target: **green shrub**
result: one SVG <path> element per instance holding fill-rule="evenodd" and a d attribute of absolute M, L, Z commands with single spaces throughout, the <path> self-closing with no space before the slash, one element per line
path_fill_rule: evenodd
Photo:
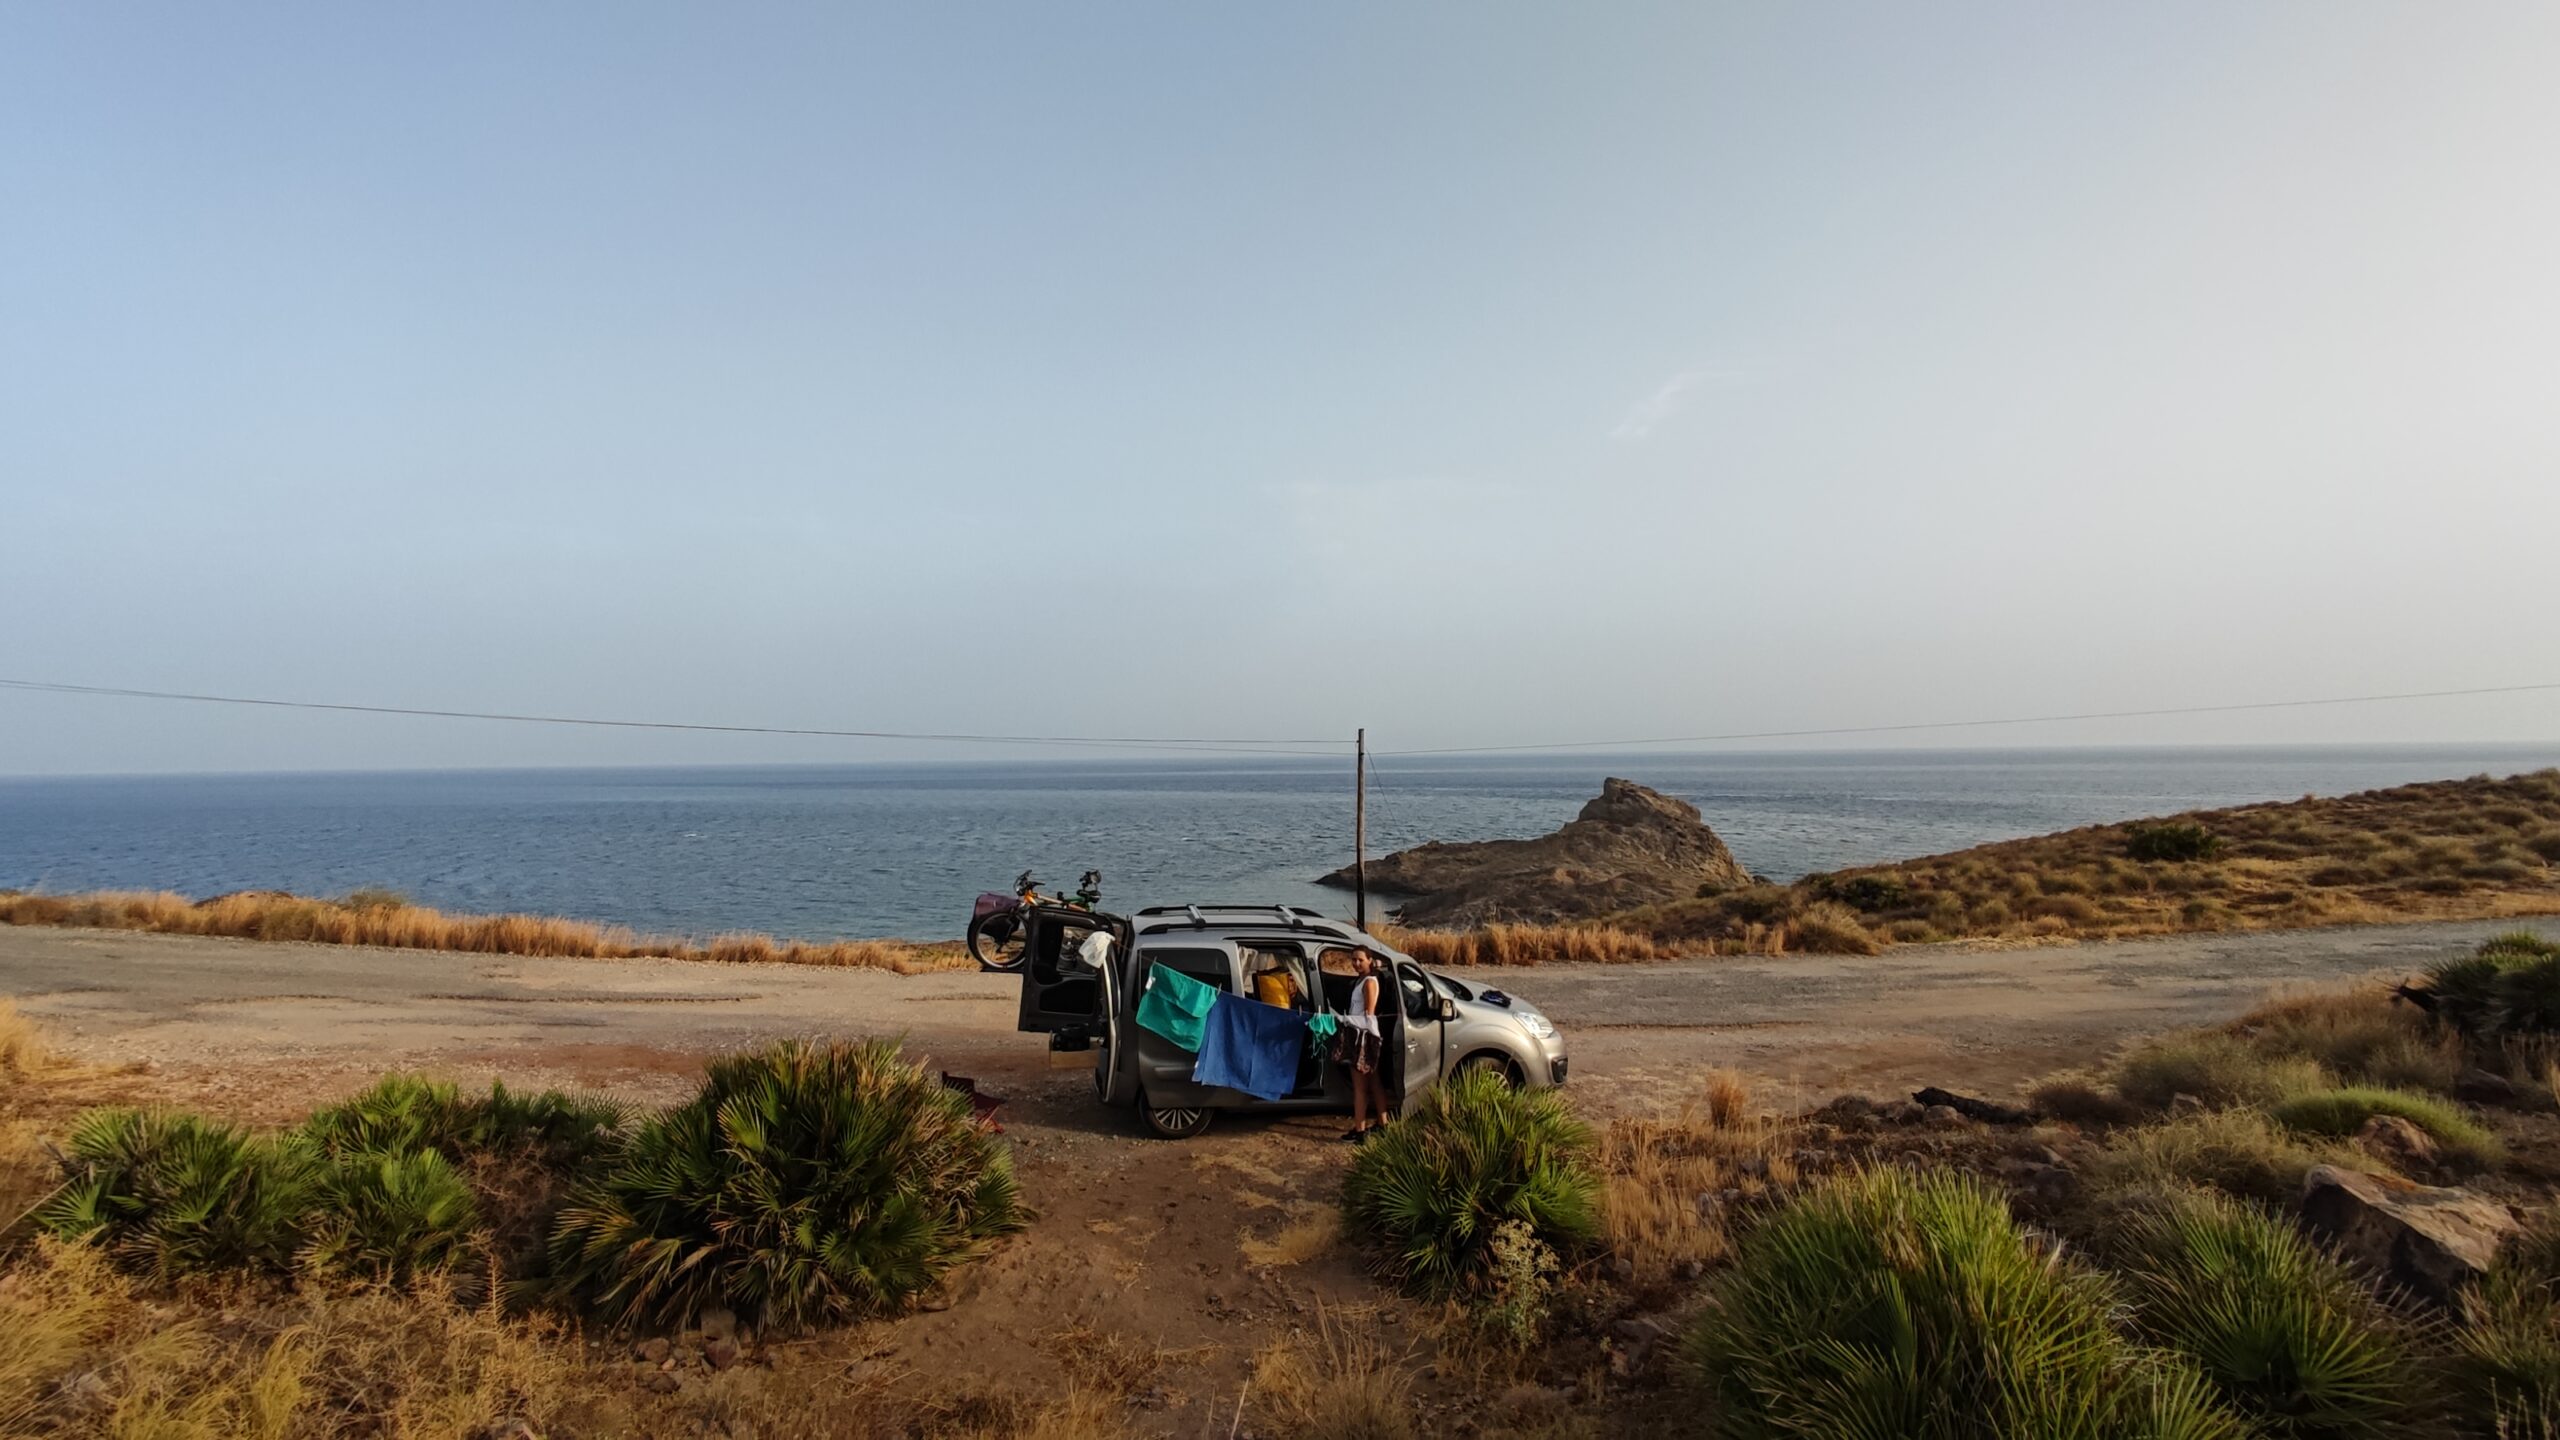
<path fill-rule="evenodd" d="M 2298 1133 L 2336 1138 L 2354 1137 L 2372 1115 L 2392 1115 L 2411 1122 L 2435 1141 L 2440 1155 L 2460 1168 L 2477 1170 L 2501 1161 L 2505 1149 L 2492 1133 L 2465 1117 L 2454 1105 L 2430 1096 L 2373 1087 L 2350 1087 L 2298 1095 L 2277 1104 L 2270 1113 L 2279 1124 Z"/>
<path fill-rule="evenodd" d="M 767 1327 L 787 1330 L 887 1313 L 901 1307 L 1025 1220 L 1008 1154 L 974 1118 L 969 1102 L 899 1056 L 894 1042 L 810 1043 L 793 1041 L 716 1060 L 696 1098 L 643 1124 L 601 1176 L 580 1188 L 560 1217 L 551 1245 L 560 1290 L 590 1298 L 618 1323 L 681 1324 L 704 1309 L 724 1306 Z"/>
<path fill-rule="evenodd" d="M 1796 1197 L 1747 1236 L 1688 1338 L 1688 1359 L 1717 1393 L 1721 1434 L 1734 1437 L 1870 1437 L 1874 1440 L 2075 1440 L 2079 1437 L 2237 1437 L 2244 1432 L 2207 1395 L 2192 1368 L 2135 1347 L 2110 1324 L 2115 1299 L 2108 1281 L 2031 1246 L 1994 1193 L 1966 1176 L 1875 1170 L 1830 1179 Z"/>
<path fill-rule="evenodd" d="M 328 1155 L 341 1156 L 436 1149 L 452 1153 L 461 1152 L 468 1123 L 467 1109 L 454 1085 L 411 1075 L 385 1075 L 371 1087 L 336 1104 L 320 1108 L 307 1119 L 302 1130 Z"/>
<path fill-rule="evenodd" d="M 443 1154 L 431 1149 L 407 1151 L 379 1151 L 343 1157 L 324 1171 L 318 1186 L 318 1206 L 312 1216 L 308 1257 L 319 1268 L 354 1273 L 378 1281 L 403 1283 L 421 1274 L 445 1270 L 470 1254 L 479 1220 L 474 1194 Z"/>
<path fill-rule="evenodd" d="M 2140 1330 L 2195 1363 L 2227 1405 L 2249 1419 L 2261 1435 L 2310 1437 L 2390 1436 L 2403 1431 L 2423 1393 L 2409 1340 L 2363 1284 L 2289 1225 L 2247 1205 L 2210 1194 L 2189 1194 L 2140 1216 L 2129 1230 L 2126 1272 Z"/>
<path fill-rule="evenodd" d="M 1878 911 L 1896 908 L 1910 902 L 1909 886 L 1901 875 L 1889 871 L 1838 877 L 1825 877 L 1819 888 L 1823 895 L 1861 911 Z"/>
<path fill-rule="evenodd" d="M 2122 1195 L 2156 1194 L 2189 1186 L 2209 1187 L 2237 1197 L 2284 1204 L 2298 1197 L 2311 1167 L 2332 1162 L 2372 1169 L 2374 1161 L 2342 1144 L 2310 1144 L 2275 1125 L 2263 1112 L 2235 1108 L 2176 1117 L 2120 1133 L 2090 1162 L 2090 1179 L 2094 1188 Z"/>
<path fill-rule="evenodd" d="M 2158 822 L 2136 822 L 2125 827 L 2125 852 L 2131 859 L 2146 862 L 2184 862 L 2210 859 L 2221 853 L 2223 841 L 2202 824 L 2185 821 Z"/>
<path fill-rule="evenodd" d="M 2327 1078 L 2316 1063 L 2298 1056 L 2265 1055 L 2246 1042 L 2226 1034 L 2203 1032 L 2160 1037 L 2143 1043 L 2116 1063 L 2113 1077 L 2119 1093 L 2135 1105 L 2163 1110 L 2180 1094 L 2188 1095 L 2210 1106 L 2267 1105 L 2293 1094 L 2325 1085 Z"/>
<path fill-rule="evenodd" d="M 463 1097 L 454 1084 L 408 1075 L 387 1075 L 367 1090 L 313 1114 L 303 1128 L 328 1154 L 339 1155 L 435 1149 L 457 1163 L 474 1154 L 526 1155 L 555 1170 L 568 1170 L 610 1153 L 619 1145 L 628 1110 L 614 1102 L 547 1091 L 526 1096 L 494 1081 L 487 1096 Z"/>
<path fill-rule="evenodd" d="M 617 1153 L 632 1115 L 628 1107 L 601 1097 L 575 1096 L 552 1089 L 529 1095 L 509 1091 L 502 1082 L 493 1082 L 489 1095 L 473 1103 L 462 1132 L 465 1147 L 482 1153 L 525 1153 L 554 1170 L 573 1170 Z"/>
<path fill-rule="evenodd" d="M 2560 1033 L 2560 946 L 2527 930 L 2498 935 L 2483 943 L 2474 954 L 2439 963 L 2425 972 L 2423 990 L 2430 995 L 2435 1015 L 2466 1038 L 2484 1046 L 2506 1037 Z"/>
<path fill-rule="evenodd" d="M 1571 1115 L 1560 1091 L 1514 1091 L 1498 1073 L 1475 1071 L 1460 1074 L 1427 1094 L 1411 1113 L 1379 1129 L 1355 1157 L 1344 1185 L 1344 1207 L 1353 1230 L 1383 1242 L 1385 1268 L 1428 1294 L 1452 1294 L 1479 1286 L 1486 1276 L 1494 1233 L 1508 1221 L 1525 1222 L 1536 1241 L 1561 1252 L 1588 1242 L 1598 1234 L 1600 1179 L 1594 1165 L 1594 1133 Z"/>
<path fill-rule="evenodd" d="M 162 1278 L 235 1267 L 284 1268 L 294 1256 L 298 1227 L 310 1203 L 319 1167 L 311 1147 L 297 1136 L 261 1136 L 180 1111 L 105 1109 L 83 1115 L 69 1135 L 68 1183 L 37 1212 L 38 1224 L 58 1236 L 94 1239 L 121 1264 Z"/>

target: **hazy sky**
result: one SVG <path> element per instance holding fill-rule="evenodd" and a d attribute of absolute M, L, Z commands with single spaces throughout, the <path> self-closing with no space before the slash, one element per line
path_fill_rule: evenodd
<path fill-rule="evenodd" d="M 146 6 L 62 1 L 0 12 L 0 676 L 376 703 L 856 728 L 1302 736 L 1368 726 L 1383 745 L 1534 743 L 2560 681 L 2551 552 L 2560 494 L 2560 5 L 2500 4 L 951 5 Z M 0 693 L 0 772 L 857 758 L 949 751 L 316 716 Z M 1962 735 L 1964 742 L 2553 739 L 2560 693 Z"/>

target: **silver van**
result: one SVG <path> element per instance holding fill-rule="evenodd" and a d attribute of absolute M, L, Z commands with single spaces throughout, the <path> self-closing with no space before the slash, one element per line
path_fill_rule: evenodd
<path fill-rule="evenodd" d="M 1344 1068 L 1313 1054 L 1301 1059 L 1298 1088 L 1284 1099 L 1268 1100 L 1191 1080 L 1195 1055 L 1135 1023 L 1135 1011 L 1150 966 L 1160 964 L 1230 994 L 1276 998 L 1308 1013 L 1344 1014 L 1353 982 L 1347 963 L 1354 951 L 1367 950 L 1383 960 L 1380 1014 L 1387 1093 L 1407 1106 L 1443 1077 L 1471 1069 L 1496 1069 L 1516 1086 L 1540 1088 L 1564 1084 L 1568 1069 L 1565 1042 L 1553 1024 L 1526 1000 L 1431 972 L 1359 929 L 1309 909 L 1283 906 L 1198 905 L 1153 907 L 1128 918 L 1065 906 L 1035 905 L 1027 910 L 1019 1029 L 1049 1034 L 1053 1051 L 1093 1050 L 1093 1084 L 1102 1102 L 1136 1109 L 1150 1133 L 1169 1138 L 1197 1136 L 1220 1111 L 1265 1112 L 1350 1111 L 1350 1086 Z"/>

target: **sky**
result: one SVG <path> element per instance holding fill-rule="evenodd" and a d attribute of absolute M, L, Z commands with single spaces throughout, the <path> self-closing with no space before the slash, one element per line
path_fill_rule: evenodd
<path fill-rule="evenodd" d="M 150 5 L 62 1 L 0 11 L 0 678 L 370 704 L 816 728 L 1297 740 L 1368 729 L 1381 747 L 1524 744 L 2117 710 L 2560 682 L 2549 549 L 2560 528 L 2560 8 L 2541 3 L 1759 4 Z M 950 745 L 584 730 L 0 692 L 0 774 L 952 757 Z M 1897 736 L 1897 744 L 2539 741 L 2560 737 L 2560 691 L 2523 695 Z"/>

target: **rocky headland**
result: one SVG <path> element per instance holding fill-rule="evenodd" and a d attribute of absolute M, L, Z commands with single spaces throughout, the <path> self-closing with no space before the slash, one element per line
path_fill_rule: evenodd
<path fill-rule="evenodd" d="M 1750 884 L 1753 879 L 1692 805 L 1628 780 L 1611 777 L 1573 820 L 1546 837 L 1453 843 L 1433 841 L 1368 862 L 1366 884 L 1376 894 L 1403 898 L 1395 915 L 1410 926 L 1463 927 L 1495 923 L 1549 923 L 1592 918 Z M 1354 871 L 1347 866 L 1322 877 L 1318 883 L 1344 888 L 1354 885 Z"/>

